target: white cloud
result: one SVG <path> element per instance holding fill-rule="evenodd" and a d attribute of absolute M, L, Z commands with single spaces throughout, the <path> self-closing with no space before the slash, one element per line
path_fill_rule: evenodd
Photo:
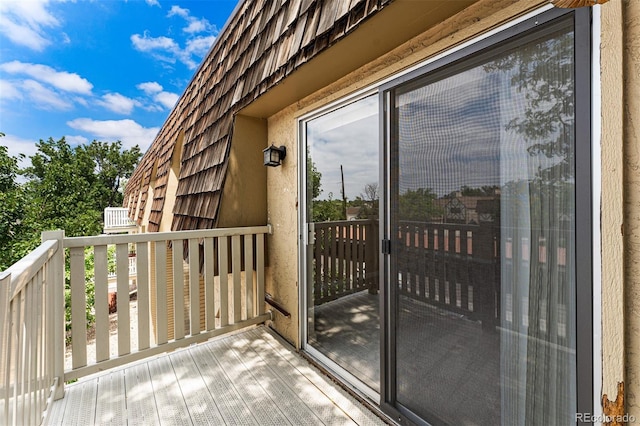
<path fill-rule="evenodd" d="M 167 17 L 179 16 L 183 18 L 187 22 L 187 26 L 183 28 L 183 31 L 189 34 L 204 32 L 211 32 L 215 30 L 215 27 L 205 18 L 201 18 L 199 19 L 190 15 L 190 11 L 188 9 L 182 8 L 178 6 L 173 6 L 167 15 Z"/>
<path fill-rule="evenodd" d="M 8 151 L 9 155 L 16 157 L 20 154 L 23 154 L 28 157 L 34 155 L 37 151 L 35 144 L 39 141 L 25 139 L 12 135 L 8 134 L 0 138 L 0 144 L 8 147 Z"/>
<path fill-rule="evenodd" d="M 46 83 L 56 88 L 66 92 L 85 94 L 91 94 L 93 86 L 89 81 L 81 77 L 77 74 L 64 71 L 58 71 L 48 66 L 39 64 L 25 63 L 18 61 L 11 61 L 0 65 L 0 70 L 13 74 L 20 74 L 29 76 L 41 82 Z"/>
<path fill-rule="evenodd" d="M 158 127 L 146 128 L 134 121 L 129 119 L 119 120 L 105 120 L 103 121 L 86 118 L 78 118 L 66 123 L 72 128 L 90 134 L 92 138 L 105 141 L 114 141 L 119 140 L 123 143 L 123 148 L 128 149 L 137 144 L 143 152 L 146 151 L 157 134 L 160 128 Z"/>
<path fill-rule="evenodd" d="M 189 16 L 189 10 L 175 5 L 171 7 L 171 8 L 167 15 L 169 17 L 175 16 L 179 16 L 185 18 L 186 20 Z"/>
<path fill-rule="evenodd" d="M 52 43 L 46 31 L 47 29 L 60 26 L 60 21 L 48 10 L 49 0 L 31 0 L 29 1 L 6 1 L 0 2 L 0 32 L 15 44 L 23 46 L 33 50 L 40 51 Z"/>
<path fill-rule="evenodd" d="M 180 50 L 178 44 L 172 39 L 164 36 L 158 37 L 150 37 L 146 31 L 143 35 L 135 34 L 130 37 L 133 44 L 136 49 L 143 52 L 150 52 L 156 50 L 164 50 L 170 52 L 174 52 Z"/>
<path fill-rule="evenodd" d="M 65 140 L 72 146 L 81 145 L 85 145 L 89 143 L 89 139 L 83 136 L 73 135 L 71 136 L 67 135 L 66 137 L 65 135 Z"/>
<path fill-rule="evenodd" d="M 44 86 L 38 82 L 33 80 L 26 80 L 22 82 L 23 92 L 32 100 L 36 102 L 35 107 L 40 109 L 51 110 L 72 110 L 73 104 L 60 97 L 59 93 Z"/>
<path fill-rule="evenodd" d="M 21 91 L 15 86 L 13 82 L 5 80 L 0 80 L 0 91 L 2 100 L 17 99 L 22 99 L 23 97 Z"/>
<path fill-rule="evenodd" d="M 150 6 L 156 6 L 160 7 L 160 4 L 158 0 L 145 0 L 146 3 Z"/>
<path fill-rule="evenodd" d="M 181 47 L 177 41 L 171 38 L 163 36 L 157 37 L 152 37 L 146 30 L 142 35 L 138 34 L 131 35 L 131 40 L 133 45 L 137 50 L 151 54 L 155 59 L 172 64 L 178 61 L 184 64 L 190 69 L 195 69 L 199 61 L 208 51 L 216 38 L 214 34 L 217 29 L 207 19 L 203 18 L 198 19 L 190 15 L 190 10 L 173 5 L 166 17 L 172 17 L 176 16 L 185 20 L 187 25 L 181 30 L 191 38 L 186 40 L 185 46 Z"/>
<path fill-rule="evenodd" d="M 14 135 L 8 134 L 0 138 L 0 145 L 5 145 L 8 149 L 8 153 L 10 156 L 17 157 L 23 153 L 26 157 L 18 161 L 18 163 L 21 168 L 29 167 L 31 164 L 29 157 L 34 155 L 37 151 L 36 140 L 32 140 L 24 139 Z M 19 181 L 25 181 L 20 179 L 19 179 Z"/>
<path fill-rule="evenodd" d="M 135 100 L 127 97 L 118 93 L 110 93 L 103 96 L 101 100 L 96 103 L 104 107 L 113 112 L 127 115 L 131 113 L 135 107 L 140 104 Z"/>
<path fill-rule="evenodd" d="M 202 37 L 197 37 L 188 41 L 185 50 L 189 55 L 204 56 L 209 50 L 216 38 L 215 36 L 204 36 Z"/>
<path fill-rule="evenodd" d="M 146 83 L 141 83 L 136 86 L 139 90 L 141 90 L 160 106 L 154 105 L 146 107 L 148 110 L 157 111 L 161 111 L 165 109 L 171 109 L 175 105 L 179 98 L 179 95 L 171 92 L 163 91 L 163 86 L 156 82 L 144 82 Z"/>
<path fill-rule="evenodd" d="M 170 109 L 174 107 L 179 98 L 178 94 L 163 91 L 157 94 L 153 97 L 156 101 L 164 106 L 168 109 Z"/>
<path fill-rule="evenodd" d="M 155 82 L 144 82 L 146 83 L 141 83 L 136 86 L 139 90 L 141 90 L 147 94 L 150 95 L 156 93 L 161 92 L 163 88 L 159 83 Z"/>

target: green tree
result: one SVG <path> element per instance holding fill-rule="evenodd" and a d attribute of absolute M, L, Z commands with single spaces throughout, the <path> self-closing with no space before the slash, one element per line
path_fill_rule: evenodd
<path fill-rule="evenodd" d="M 23 189 L 21 185 L 17 182 L 17 177 L 19 173 L 18 158 L 9 155 L 7 146 L 0 146 L 0 270 L 6 269 L 25 253 L 22 251 L 17 252 L 13 242 L 22 238 L 23 227 L 22 224 L 23 220 L 25 203 Z M 1 132 L 0 136 L 4 136 Z"/>
<path fill-rule="evenodd" d="M 434 192 L 427 188 L 419 188 L 416 190 L 408 190 L 399 196 L 399 205 L 400 217 L 402 220 L 427 222 L 431 220 L 432 217 L 442 214 L 442 209 L 437 206 L 434 202 L 437 196 Z"/>
<path fill-rule="evenodd" d="M 130 176 L 141 156 L 141 151 L 137 145 L 128 150 L 122 150 L 122 145 L 120 141 L 113 143 L 94 141 L 86 146 L 80 146 L 78 150 L 84 150 L 94 163 L 98 185 L 94 186 L 94 196 L 96 201 L 102 206 L 117 206 L 122 205 L 123 199 L 123 194 L 120 190 L 122 181 L 126 179 Z"/>
<path fill-rule="evenodd" d="M 122 204 L 123 196 L 119 189 L 121 179 L 129 178 L 142 154 L 137 146 L 129 150 L 122 150 L 121 142 L 110 143 L 94 141 L 90 144 L 71 147 L 64 138 L 57 141 L 51 139 L 37 143 L 38 151 L 31 159 L 32 165 L 24 171 L 28 181 L 25 188 L 30 206 L 27 216 L 28 223 L 33 232 L 33 238 L 37 240 L 41 231 L 49 229 L 64 229 L 67 236 L 94 235 L 99 234 L 102 229 L 102 215 L 105 207 Z"/>
<path fill-rule="evenodd" d="M 308 191 L 311 196 L 310 199 L 315 199 L 319 196 L 322 191 L 321 186 L 321 179 L 322 175 L 316 168 L 315 164 L 310 157 L 307 157 L 307 179 Z"/>
<path fill-rule="evenodd" d="M 62 228 L 67 236 L 97 235 L 102 232 L 104 207 L 122 205 L 123 195 L 120 190 L 121 180 L 129 178 L 141 156 L 138 146 L 124 151 L 120 142 L 110 143 L 94 141 L 88 145 L 70 146 L 63 137 L 59 140 L 40 140 L 37 144 L 38 152 L 30 157 L 32 166 L 19 171 L 17 159 L 8 156 L 6 147 L 0 147 L 0 221 L 1 240 L 0 257 L 0 268 L 5 269 L 39 245 L 42 231 Z M 93 253 L 86 252 L 87 325 L 93 322 L 94 281 L 93 276 Z M 16 181 L 17 174 L 23 174 L 27 182 L 19 186 Z M 67 278 L 66 287 L 66 298 L 70 295 L 69 282 Z"/>

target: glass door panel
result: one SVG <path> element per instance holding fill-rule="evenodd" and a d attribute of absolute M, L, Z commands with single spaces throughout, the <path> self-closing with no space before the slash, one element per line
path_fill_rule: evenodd
<path fill-rule="evenodd" d="M 394 405 L 434 424 L 574 424 L 576 407 L 575 182 L 574 22 L 567 18 L 515 44 L 472 58 L 391 91 L 390 262 L 390 293 L 393 317 L 391 337 Z"/>
<path fill-rule="evenodd" d="M 302 130 L 306 145 L 305 202 L 306 208 L 305 219 L 307 230 L 306 263 L 306 346 L 375 392 L 379 392 L 380 338 L 379 326 L 378 271 L 379 244 L 378 217 L 378 179 L 379 171 L 378 102 L 377 95 L 371 95 L 304 122 Z"/>

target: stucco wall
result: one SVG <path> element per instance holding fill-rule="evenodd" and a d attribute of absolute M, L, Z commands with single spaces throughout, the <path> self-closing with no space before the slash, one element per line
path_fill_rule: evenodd
<path fill-rule="evenodd" d="M 262 150 L 267 147 L 267 125 L 265 120 L 237 115 L 235 118 L 233 136 L 229 156 L 225 183 L 218 218 L 217 227 L 261 226 L 266 223 L 266 172 L 263 162 Z"/>
<path fill-rule="evenodd" d="M 623 41 L 625 66 L 624 73 L 625 94 L 623 107 L 624 117 L 624 145 L 625 201 L 624 231 L 625 239 L 625 291 L 627 326 L 626 342 L 627 350 L 626 355 L 627 411 L 637 419 L 640 419 L 640 2 L 630 0 L 623 3 L 624 25 L 625 32 Z"/>
<path fill-rule="evenodd" d="M 296 137 L 295 119 L 289 114 L 281 114 L 268 120 L 268 136 L 269 144 L 273 143 L 277 146 L 285 145 L 288 152 L 281 166 L 273 168 L 269 167 L 267 171 L 267 220 L 273 227 L 273 234 L 268 237 L 267 244 L 267 265 L 265 291 L 273 296 L 274 300 L 278 302 L 291 313 L 291 318 L 287 318 L 279 313 L 274 313 L 274 327 L 284 337 L 299 348 L 298 329 L 299 318 L 298 311 L 298 273 L 297 184 L 297 165 L 298 151 Z"/>
<path fill-rule="evenodd" d="M 601 141 L 602 190 L 601 195 L 602 292 L 602 393 L 607 395 L 610 400 L 615 400 L 617 393 L 616 384 L 624 380 L 624 327 L 622 316 L 624 303 L 623 268 L 623 238 L 622 234 L 623 212 L 623 146 L 622 119 L 623 89 L 620 83 L 623 79 L 622 40 L 622 1 L 614 0 L 601 7 L 601 35 L 602 132 Z"/>

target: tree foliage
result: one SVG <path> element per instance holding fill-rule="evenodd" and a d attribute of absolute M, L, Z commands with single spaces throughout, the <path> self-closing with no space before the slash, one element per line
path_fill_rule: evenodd
<path fill-rule="evenodd" d="M 552 165 L 538 171 L 538 177 L 548 182 L 573 180 L 575 108 L 574 59 L 573 43 L 575 35 L 571 32 L 564 32 L 512 53 L 484 66 L 488 73 L 501 72 L 511 76 L 510 84 L 519 93 L 524 94 L 525 106 L 524 112 L 510 120 L 504 129 L 521 135 L 528 144 L 527 150 L 531 156 L 542 155 L 548 158 L 558 160 Z"/>
<path fill-rule="evenodd" d="M 63 229 L 67 236 L 96 235 L 102 232 L 104 207 L 122 205 L 123 197 L 120 186 L 121 180 L 130 176 L 141 156 L 138 146 L 123 151 L 121 142 L 110 143 L 94 141 L 87 145 L 71 146 L 64 137 L 56 141 L 52 138 L 41 140 L 36 144 L 38 151 L 30 157 L 31 166 L 21 170 L 18 163 L 19 158 L 9 156 L 7 146 L 0 146 L 0 255 L 0 269 L 5 269 L 39 245 L 42 231 L 58 229 Z M 20 175 L 25 179 L 23 183 L 17 182 Z"/>
<path fill-rule="evenodd" d="M 415 190 L 408 190 L 399 196 L 399 216 L 401 220 L 426 222 L 430 221 L 432 217 L 440 215 L 442 213 L 442 209 L 437 206 L 434 201 L 438 196 L 431 190 L 427 188 L 419 188 Z"/>
<path fill-rule="evenodd" d="M 23 226 L 22 225 L 25 205 L 25 201 L 22 187 L 17 182 L 17 177 L 19 173 L 18 158 L 9 156 L 7 147 L 0 145 L 0 270 L 5 269 L 21 256 L 19 256 L 23 251 L 17 252 L 13 244 L 16 238 L 20 238 Z"/>

